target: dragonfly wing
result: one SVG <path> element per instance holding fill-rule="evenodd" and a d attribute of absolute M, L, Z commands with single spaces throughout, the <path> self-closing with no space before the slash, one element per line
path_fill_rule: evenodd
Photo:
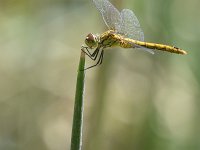
<path fill-rule="evenodd" d="M 101 14 L 105 23 L 108 27 L 109 29 L 113 29 L 114 30 L 119 31 L 121 27 L 120 27 L 122 19 L 119 11 L 107 0 L 93 0 L 94 3 Z"/>
<path fill-rule="evenodd" d="M 122 21 L 120 27 L 121 25 L 120 32 L 123 34 L 127 37 L 135 40 L 144 41 L 144 34 L 141 28 L 140 29 L 140 24 L 136 16 L 133 12 L 134 11 L 132 11 L 128 9 L 123 9 L 121 12 Z"/>
<path fill-rule="evenodd" d="M 154 54 L 154 53 L 153 49 L 150 49 L 136 44 L 134 44 L 134 47 L 140 50 L 146 51 L 152 54 Z"/>

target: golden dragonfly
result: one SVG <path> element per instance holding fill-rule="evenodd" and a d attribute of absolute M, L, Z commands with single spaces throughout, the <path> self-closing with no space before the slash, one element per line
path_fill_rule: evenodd
<path fill-rule="evenodd" d="M 104 53 L 104 49 L 108 47 L 112 47 L 117 46 L 124 48 L 137 48 L 145 50 L 153 54 L 153 49 L 179 54 L 183 54 L 183 55 L 187 54 L 187 52 L 177 47 L 161 44 L 146 42 L 144 42 L 144 34 L 140 26 L 140 24 L 136 16 L 132 11 L 128 9 L 124 9 L 120 12 L 107 0 L 93 0 L 94 3 L 96 7 L 99 11 L 103 18 L 103 19 L 109 30 L 100 35 L 90 33 L 86 36 L 85 43 L 88 46 L 82 46 L 81 50 L 90 57 L 90 58 L 95 61 L 98 57 L 96 64 L 91 66 L 85 69 L 88 69 L 98 65 L 102 64 Z M 91 53 L 90 50 L 94 50 Z"/>

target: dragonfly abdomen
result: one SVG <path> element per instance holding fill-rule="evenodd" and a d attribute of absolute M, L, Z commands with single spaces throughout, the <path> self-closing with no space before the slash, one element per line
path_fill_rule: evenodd
<path fill-rule="evenodd" d="M 131 45 L 133 49 L 134 48 L 138 46 L 136 45 L 143 47 L 151 49 L 155 49 L 163 51 L 171 52 L 172 53 L 183 54 L 187 54 L 187 52 L 179 48 L 172 46 L 162 44 L 152 43 L 140 41 L 135 40 L 127 38 L 126 38 L 123 40 L 127 42 L 123 42 L 121 45 L 121 47 L 127 48 L 131 48 Z"/>

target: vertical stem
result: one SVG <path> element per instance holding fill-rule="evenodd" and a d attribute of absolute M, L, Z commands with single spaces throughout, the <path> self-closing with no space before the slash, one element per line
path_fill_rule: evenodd
<path fill-rule="evenodd" d="M 80 60 L 79 63 L 78 72 L 76 88 L 75 102 L 74 107 L 73 124 L 72 128 L 71 143 L 71 150 L 81 150 L 82 142 L 82 136 L 83 112 L 84 101 L 83 100 L 84 86 L 85 70 L 84 72 L 85 64 L 85 56 L 84 52 L 81 52 Z"/>

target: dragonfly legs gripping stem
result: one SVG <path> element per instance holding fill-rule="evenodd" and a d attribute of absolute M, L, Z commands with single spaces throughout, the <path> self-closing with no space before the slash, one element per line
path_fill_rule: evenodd
<path fill-rule="evenodd" d="M 81 49 L 91 59 L 95 61 L 97 57 L 100 49 L 97 47 L 94 52 L 92 53 L 88 50 L 88 47 L 82 46 Z M 84 49 L 86 49 L 86 51 Z M 86 52 L 87 51 L 87 52 Z"/>
<path fill-rule="evenodd" d="M 81 50 L 91 59 L 94 61 L 96 60 L 99 53 L 100 52 L 100 54 L 100 55 L 96 64 L 91 66 L 84 69 L 85 70 L 92 68 L 98 65 L 101 65 L 103 61 L 104 50 L 102 48 L 101 53 L 100 50 L 100 48 L 98 47 L 95 49 L 93 53 L 91 53 L 88 49 L 88 47 L 86 47 L 82 46 Z"/>

